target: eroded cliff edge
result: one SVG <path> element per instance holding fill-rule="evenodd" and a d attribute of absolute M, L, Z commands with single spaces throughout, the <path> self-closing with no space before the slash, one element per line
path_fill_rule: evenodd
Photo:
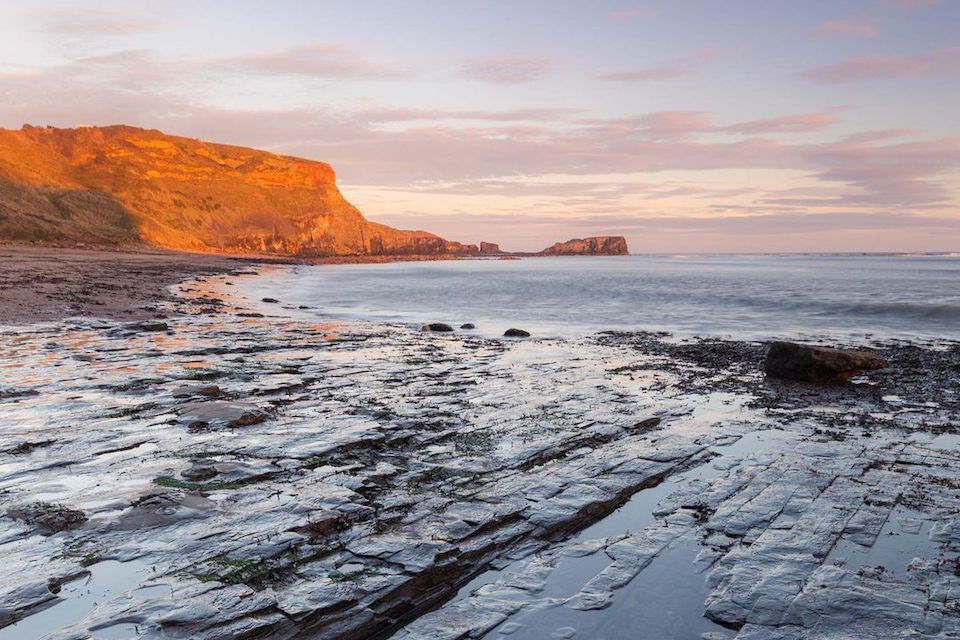
<path fill-rule="evenodd" d="M 0 130 L 0 240 L 91 243 L 112 246 L 148 245 L 176 250 L 227 253 L 259 253 L 311 257 L 354 255 L 476 255 L 479 247 L 446 240 L 429 232 L 400 230 L 366 220 L 359 210 L 346 201 L 336 186 L 334 169 L 325 163 L 171 135 L 124 125 L 67 129 L 27 126 L 19 130 Z"/>

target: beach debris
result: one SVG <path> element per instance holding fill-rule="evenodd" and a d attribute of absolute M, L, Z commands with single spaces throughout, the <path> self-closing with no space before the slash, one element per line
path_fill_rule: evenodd
<path fill-rule="evenodd" d="M 865 371 L 883 369 L 887 364 L 886 360 L 866 351 L 841 349 L 806 345 L 789 342 L 773 342 L 768 351 L 763 369 L 768 376 L 818 383 L 833 383 L 846 382 L 856 375 Z"/>
<path fill-rule="evenodd" d="M 221 390 L 219 386 L 210 384 L 212 385 L 184 385 L 178 387 L 172 391 L 174 398 L 181 398 L 197 396 L 216 397 L 220 396 Z"/>
<path fill-rule="evenodd" d="M 236 427 L 254 425 L 265 421 L 267 416 L 265 412 L 255 405 L 250 403 L 227 401 L 206 401 L 186 404 L 181 408 L 179 416 L 181 422 L 187 423 L 189 427 L 195 429 L 209 427 Z"/>
<path fill-rule="evenodd" d="M 444 323 L 430 323 L 422 326 L 421 329 L 422 331 L 443 332 L 450 332 L 454 331 L 453 327 Z"/>
<path fill-rule="evenodd" d="M 514 328 L 510 328 L 504 332 L 504 337 L 514 337 L 521 338 L 530 337 L 531 334 L 525 330 Z"/>
<path fill-rule="evenodd" d="M 22 521 L 30 525 L 34 525 L 44 533 L 56 533 L 85 522 L 87 518 L 83 511 L 72 509 L 62 505 L 39 501 L 8 509 L 7 516 Z"/>

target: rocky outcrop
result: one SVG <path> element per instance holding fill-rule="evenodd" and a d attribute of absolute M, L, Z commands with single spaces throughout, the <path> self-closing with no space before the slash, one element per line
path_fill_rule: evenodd
<path fill-rule="evenodd" d="M 786 342 L 773 342 L 769 348 L 764 366 L 767 375 L 782 378 L 818 383 L 834 383 L 847 381 L 854 376 L 865 371 L 881 369 L 888 363 L 884 359 L 864 351 L 845 350 Z"/>
<path fill-rule="evenodd" d="M 120 246 L 148 245 L 184 251 L 275 254 L 308 257 L 351 255 L 396 256 L 477 255 L 477 246 L 451 242 L 427 232 L 399 230 L 369 221 L 338 192 L 333 169 L 328 164 L 250 149 L 207 142 L 128 126 L 90 127 L 71 129 L 25 126 L 19 130 L 0 130 L 0 241 L 42 241 Z"/>
<path fill-rule="evenodd" d="M 500 244 L 483 241 L 480 242 L 479 251 L 480 255 L 500 255 L 504 254 L 499 245 Z"/>
<path fill-rule="evenodd" d="M 572 239 L 565 242 L 558 242 L 542 251 L 537 255 L 550 256 L 595 255 L 629 255 L 626 239 L 622 236 L 598 236 L 579 239 Z"/>

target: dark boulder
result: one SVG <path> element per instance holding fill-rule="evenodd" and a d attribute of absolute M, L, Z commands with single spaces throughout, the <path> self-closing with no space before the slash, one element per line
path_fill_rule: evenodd
<path fill-rule="evenodd" d="M 472 323 L 465 323 L 460 326 L 460 329 L 465 330 L 472 330 L 476 328 L 474 324 Z"/>
<path fill-rule="evenodd" d="M 55 533 L 74 527 L 86 521 L 87 517 L 82 511 L 66 507 L 62 505 L 43 502 L 36 502 L 8 509 L 7 515 L 13 518 L 34 526 L 42 533 L 46 534 Z"/>
<path fill-rule="evenodd" d="M 253 425 L 264 422 L 267 417 L 267 413 L 252 403 L 213 400 L 211 401 L 195 402 L 186 404 L 181 407 L 179 413 L 179 420 L 194 430 L 209 428 L 227 427 L 232 428 Z"/>
<path fill-rule="evenodd" d="M 884 359 L 865 351 L 851 350 L 805 345 L 787 342 L 775 342 L 770 345 L 763 368 L 768 376 L 818 383 L 834 383 L 845 382 L 854 376 L 865 371 L 881 369 L 888 365 Z"/>
<path fill-rule="evenodd" d="M 268 297 L 264 297 L 261 302 L 274 304 L 279 302 L 277 299 Z"/>
<path fill-rule="evenodd" d="M 515 328 L 509 328 L 504 334 L 505 337 L 516 337 L 521 338 L 530 337 L 530 333 L 524 330 Z"/>
<path fill-rule="evenodd" d="M 184 385 L 173 390 L 173 397 L 180 398 L 196 396 L 217 397 L 221 394 L 221 389 L 216 385 Z"/>
<path fill-rule="evenodd" d="M 443 332 L 451 332 L 455 330 L 449 325 L 442 323 L 431 323 L 422 326 L 421 329 L 422 331 Z"/>
<path fill-rule="evenodd" d="M 130 329 L 134 331 L 149 332 L 164 332 L 169 330 L 169 327 L 167 323 L 159 321 L 144 321 L 130 326 Z"/>

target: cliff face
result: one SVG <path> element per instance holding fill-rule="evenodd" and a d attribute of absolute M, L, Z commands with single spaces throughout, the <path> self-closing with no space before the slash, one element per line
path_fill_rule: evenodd
<path fill-rule="evenodd" d="M 187 251 L 254 252 L 313 257 L 337 255 L 476 255 L 478 247 L 448 241 L 427 232 L 398 230 L 366 220 L 337 190 L 334 171 L 328 164 L 244 148 L 222 145 L 126 126 L 67 129 L 25 127 L 18 131 L 0 129 L 0 239 L 151 245 Z"/>
<path fill-rule="evenodd" d="M 550 256 L 595 255 L 629 255 L 626 239 L 622 236 L 599 236 L 580 239 L 574 239 L 564 242 L 559 242 L 542 251 L 537 255 Z"/>

